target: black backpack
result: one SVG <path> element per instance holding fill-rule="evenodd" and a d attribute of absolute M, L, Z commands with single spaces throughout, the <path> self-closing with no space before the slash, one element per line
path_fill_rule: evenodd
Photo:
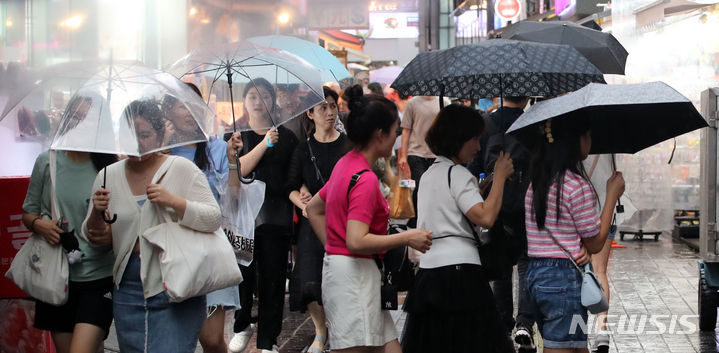
<path fill-rule="evenodd" d="M 495 124 L 490 117 L 485 118 L 486 134 L 486 146 L 483 145 L 485 174 L 490 175 L 493 171 L 494 165 L 501 151 L 509 154 L 513 162 L 514 172 L 505 182 L 502 204 L 500 215 L 511 215 L 520 213 L 524 214 L 524 198 L 530 182 L 529 168 L 531 161 L 531 152 L 515 138 L 509 135 Z"/>

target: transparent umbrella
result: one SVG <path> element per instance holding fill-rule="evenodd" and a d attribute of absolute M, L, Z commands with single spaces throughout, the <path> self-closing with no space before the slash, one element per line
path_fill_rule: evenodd
<path fill-rule="evenodd" d="M 84 75 L 88 76 L 66 106 L 51 145 L 51 149 L 118 154 L 141 157 L 145 155 L 174 147 L 208 140 L 208 136 L 215 133 L 215 116 L 200 97 L 185 84 L 170 74 L 132 62 L 114 62 L 110 60 L 86 63 Z M 105 218 L 105 222 L 112 223 L 116 220 L 116 215 L 111 218 Z"/>
<path fill-rule="evenodd" d="M 174 63 L 167 71 L 186 80 L 191 80 L 199 86 L 208 100 L 208 105 L 214 106 L 218 115 L 225 124 L 225 131 L 237 131 L 264 130 L 279 126 L 303 113 L 308 109 L 324 101 L 321 71 L 299 57 L 279 49 L 267 48 L 247 41 L 233 43 L 200 47 Z M 252 182 L 241 178 L 239 164 L 239 150 L 235 157 L 238 167 L 238 175 L 244 183 Z M 250 128 L 249 123 L 250 113 L 260 117 Z"/>
<path fill-rule="evenodd" d="M 321 71 L 301 58 L 279 49 L 268 48 L 249 42 L 237 42 L 228 44 L 204 46 L 193 51 L 170 66 L 167 71 L 186 80 L 191 80 L 200 86 L 210 105 L 214 105 L 218 115 L 227 123 L 228 131 L 231 123 L 232 131 L 244 131 L 253 130 L 247 125 L 248 115 L 246 97 L 251 92 L 269 94 L 271 100 L 262 99 L 262 107 L 266 113 L 265 126 L 253 126 L 254 129 L 266 129 L 281 125 L 312 107 L 324 101 Z"/>
<path fill-rule="evenodd" d="M 114 62 L 110 60 L 88 63 L 85 67 L 86 77 L 81 87 L 76 90 L 66 107 L 54 136 L 51 148 L 61 150 L 68 150 L 141 156 L 174 147 L 207 140 L 209 136 L 216 133 L 215 116 L 202 100 L 187 86 L 170 74 L 143 65 L 137 62 Z M 150 132 L 162 137 L 157 143 L 144 143 L 145 136 L 140 132 L 137 123 L 133 119 L 138 115 L 144 116 L 151 126 Z"/>

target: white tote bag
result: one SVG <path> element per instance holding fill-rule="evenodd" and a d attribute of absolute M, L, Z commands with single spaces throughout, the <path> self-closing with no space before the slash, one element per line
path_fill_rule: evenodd
<path fill-rule="evenodd" d="M 67 258 L 60 244 L 56 245 L 49 244 L 41 235 L 33 234 L 22 247 L 13 260 L 10 267 L 5 276 L 30 296 L 45 303 L 59 306 L 65 304 L 68 300 L 69 266 Z M 58 220 L 58 208 L 55 196 L 55 176 L 56 168 L 54 151 L 50 151 L 50 160 L 49 164 L 51 181 L 51 211 L 53 220 Z"/>
<path fill-rule="evenodd" d="M 219 229 L 210 233 L 200 232 L 183 226 L 173 221 L 166 210 L 159 206 L 155 205 L 149 209 L 155 213 L 161 223 L 146 230 L 141 236 L 158 248 L 161 273 L 168 298 L 172 302 L 181 302 L 187 299 L 221 289 L 237 285 L 242 282 L 242 275 L 235 259 L 234 251 L 223 231 Z M 162 179 L 163 173 L 157 173 L 161 175 L 157 179 Z"/>

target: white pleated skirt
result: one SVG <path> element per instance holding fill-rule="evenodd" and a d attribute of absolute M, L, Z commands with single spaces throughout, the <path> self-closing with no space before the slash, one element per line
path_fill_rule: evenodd
<path fill-rule="evenodd" d="M 322 298 L 328 324 L 330 345 L 332 349 L 342 349 L 360 346 L 381 346 L 399 337 L 389 311 L 380 309 L 380 273 L 373 259 L 357 258 L 341 255 L 326 255 L 323 262 L 322 285 Z"/>

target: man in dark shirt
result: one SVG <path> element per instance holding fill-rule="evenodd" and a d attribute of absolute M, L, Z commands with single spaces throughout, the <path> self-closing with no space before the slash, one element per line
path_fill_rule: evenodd
<path fill-rule="evenodd" d="M 516 262 L 519 280 L 518 293 L 518 313 L 515 321 L 513 317 L 513 304 L 512 281 L 513 265 L 508 263 L 506 270 L 501 278 L 492 282 L 492 287 L 499 311 L 506 328 L 510 331 L 515 327 L 514 339 L 520 346 L 520 352 L 533 352 L 535 348 L 533 340 L 533 331 L 534 319 L 526 291 L 525 280 L 528 263 L 526 231 L 524 225 L 524 212 L 523 207 L 508 207 L 507 202 L 510 198 L 516 206 L 518 199 L 522 206 L 526 187 L 511 188 L 505 185 L 505 194 L 503 198 L 503 203 L 498 220 L 492 230 L 509 237 L 507 233 L 511 231 L 511 238 L 517 240 L 510 244 L 522 248 L 512 250 L 520 253 Z M 485 161 L 492 147 L 487 144 L 496 142 L 496 137 L 490 142 L 492 136 L 498 134 L 504 134 L 524 111 L 524 107 L 528 104 L 529 97 L 504 97 L 502 106 L 497 109 L 487 117 L 486 132 L 481 139 L 481 150 L 467 168 L 476 176 L 483 172 L 489 176 L 493 161 Z M 522 147 L 510 152 L 510 156 L 515 163 L 515 172 L 508 183 L 518 181 L 517 179 L 525 178 L 524 185 L 530 176 L 528 172 L 529 156 L 529 151 Z"/>

